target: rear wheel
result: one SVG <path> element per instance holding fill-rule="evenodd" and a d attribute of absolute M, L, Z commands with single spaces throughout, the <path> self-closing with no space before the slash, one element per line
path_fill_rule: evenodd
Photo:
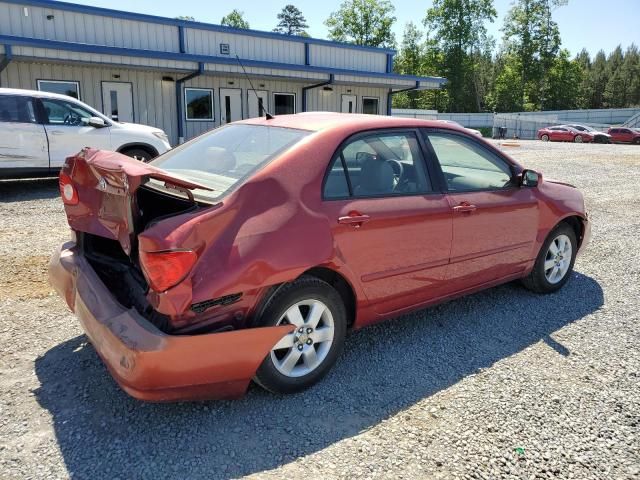
<path fill-rule="evenodd" d="M 546 134 L 545 134 L 541 136 L 541 140 L 544 142 L 550 141 L 549 140 L 549 136 Z"/>
<path fill-rule="evenodd" d="M 149 162 L 153 157 L 149 152 L 143 149 L 137 148 L 125 150 L 122 153 L 127 156 L 131 157 L 144 163 Z"/>
<path fill-rule="evenodd" d="M 347 322 L 346 310 L 339 293 L 326 282 L 311 276 L 302 276 L 294 282 L 284 285 L 267 304 L 258 322 L 263 326 L 290 324 L 295 325 L 295 330 L 280 340 L 266 357 L 257 371 L 254 380 L 265 389 L 275 393 L 294 393 L 305 389 L 316 383 L 330 370 L 343 348 Z"/>
<path fill-rule="evenodd" d="M 533 268 L 529 275 L 522 280 L 525 287 L 530 290 L 539 293 L 551 293 L 560 289 L 568 280 L 572 271 L 577 251 L 577 242 L 575 233 L 572 227 L 565 223 L 560 223 L 549 235 L 545 241 L 539 253 Z"/>
<path fill-rule="evenodd" d="M 576 135 L 574 138 L 574 142 L 577 143 L 583 143 L 583 137 L 580 135 Z"/>
<path fill-rule="evenodd" d="M 633 144 L 636 145 L 640 145 L 640 138 L 636 138 L 635 140 L 634 138 Z"/>

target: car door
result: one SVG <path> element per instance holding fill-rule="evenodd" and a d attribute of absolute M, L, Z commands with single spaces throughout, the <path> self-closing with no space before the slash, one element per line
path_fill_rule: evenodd
<path fill-rule="evenodd" d="M 37 122 L 33 99 L 27 96 L 19 95 L 0 95 L 0 169 L 49 169 L 49 160 L 46 135 L 43 125 Z"/>
<path fill-rule="evenodd" d="M 433 175 L 426 166 L 422 150 L 423 144 L 416 131 L 385 131 L 371 132 L 351 137 L 337 151 L 326 177 L 323 189 L 323 206 L 333 230 L 337 250 L 349 269 L 357 276 L 363 290 L 377 313 L 386 314 L 425 302 L 441 295 L 451 248 L 452 213 L 445 195 L 435 189 L 431 180 Z"/>
<path fill-rule="evenodd" d="M 619 141 L 624 143 L 628 143 L 632 142 L 633 138 L 633 134 L 631 130 L 629 129 L 619 129 L 619 133 L 618 135 Z"/>
<path fill-rule="evenodd" d="M 518 187 L 513 168 L 509 161 L 491 150 L 479 141 L 467 135 L 435 131 L 426 131 L 430 147 L 440 169 L 453 217 L 453 237 L 450 264 L 446 276 L 449 289 L 456 292 L 522 272 L 526 264 L 535 254 L 533 250 L 538 228 L 538 203 L 532 189 Z"/>
<path fill-rule="evenodd" d="M 88 119 L 96 115 L 72 100 L 68 100 L 49 98 L 40 98 L 39 101 L 46 133 L 49 145 L 50 168 L 57 168 L 62 166 L 66 157 L 78 152 L 85 147 L 111 150 L 111 143 L 110 128 L 107 126 L 103 128 L 96 128 L 88 124 Z"/>

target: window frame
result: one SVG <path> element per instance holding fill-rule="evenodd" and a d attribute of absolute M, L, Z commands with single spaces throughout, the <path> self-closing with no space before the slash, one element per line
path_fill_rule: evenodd
<path fill-rule="evenodd" d="M 361 106 L 361 110 L 362 114 L 367 114 L 364 110 L 364 104 L 365 100 L 376 100 L 377 102 L 377 112 L 374 114 L 369 114 L 372 115 L 380 115 L 380 97 L 374 96 L 362 96 Z"/>
<path fill-rule="evenodd" d="M 276 95 L 279 95 L 292 96 L 294 100 L 293 99 L 293 104 L 294 110 L 292 114 L 298 113 L 297 112 L 297 96 L 295 92 L 272 92 L 273 104 L 273 114 L 276 115 Z"/>
<path fill-rule="evenodd" d="M 40 88 L 41 82 L 46 82 L 60 84 L 75 84 L 77 90 L 78 98 L 72 97 L 69 98 L 74 98 L 79 101 L 82 101 L 82 94 L 80 86 L 80 82 L 75 80 L 65 80 L 43 79 L 36 79 L 36 90 L 41 92 L 46 93 L 56 94 L 56 92 L 50 92 L 46 90 L 43 90 Z"/>
<path fill-rule="evenodd" d="M 39 123 L 45 126 L 68 127 L 88 126 L 86 125 L 70 125 L 54 123 L 49 123 L 49 119 L 44 104 L 45 101 L 60 102 L 66 102 L 71 104 L 78 108 L 91 114 L 88 118 L 97 116 L 93 110 L 88 108 L 87 105 L 82 104 L 71 96 L 69 100 L 59 98 L 49 97 L 38 97 L 33 99 L 37 110 L 38 120 Z M 105 125 L 109 127 L 113 125 L 112 121 L 105 121 Z M 104 116 L 98 116 L 101 118 L 104 120 Z"/>
<path fill-rule="evenodd" d="M 518 175 L 522 173 L 522 168 L 500 152 L 494 151 L 482 142 L 470 135 L 457 131 L 446 129 L 430 127 L 422 127 L 420 130 L 428 152 L 428 163 L 433 165 L 433 168 L 437 170 L 437 175 L 440 185 L 440 193 L 445 194 L 471 193 L 480 192 L 506 191 L 521 188 L 516 182 Z M 429 134 L 443 134 L 461 138 L 465 141 L 477 147 L 505 164 L 511 172 L 511 178 L 512 184 L 506 187 L 456 190 L 450 190 L 437 155 L 429 139 Z"/>
<path fill-rule="evenodd" d="M 16 123 L 25 125 L 29 125 L 33 124 L 37 125 L 41 124 L 39 117 L 37 104 L 34 98 L 28 95 L 2 94 L 4 95 L 0 95 L 0 98 L 21 98 L 25 99 L 27 103 L 31 103 L 32 108 L 34 116 L 34 120 L 28 122 L 10 121 L 6 121 L 0 120 L 0 124 L 7 123 Z"/>
<path fill-rule="evenodd" d="M 350 135 L 342 140 L 331 156 L 325 170 L 321 186 L 321 199 L 323 202 L 328 201 L 353 201 L 367 199 L 383 199 L 409 197 L 433 195 L 443 195 L 440 186 L 439 172 L 432 166 L 427 153 L 426 145 L 419 128 L 413 127 L 398 127 L 394 128 L 370 129 L 360 131 Z M 353 142 L 369 136 L 378 135 L 397 136 L 402 134 L 415 136 L 422 159 L 424 171 L 427 175 L 425 179 L 431 188 L 429 191 L 421 192 L 404 192 L 390 195 L 386 194 L 363 195 L 359 196 L 354 196 L 351 180 L 348 174 L 348 169 L 342 152 L 346 146 Z M 340 197 L 331 197 L 329 198 L 325 196 L 325 186 L 335 161 L 339 158 L 342 165 L 349 191 L 349 195 Z"/>
<path fill-rule="evenodd" d="M 184 87 L 183 99 L 184 103 L 184 117 L 185 121 L 192 122 L 215 122 L 215 107 L 214 90 L 213 88 L 197 87 Z M 204 119 L 188 118 L 188 111 L 187 92 L 188 90 L 203 91 L 208 92 L 211 100 L 211 119 Z"/>

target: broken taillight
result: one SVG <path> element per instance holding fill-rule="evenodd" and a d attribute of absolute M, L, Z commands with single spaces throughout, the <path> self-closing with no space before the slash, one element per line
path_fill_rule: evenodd
<path fill-rule="evenodd" d="M 195 263 L 197 259 L 196 253 L 190 250 L 173 250 L 169 251 L 147 252 L 141 251 L 139 255 L 141 267 L 149 285 L 155 292 L 162 292 L 174 286 L 184 279 Z"/>
<path fill-rule="evenodd" d="M 79 202 L 78 194 L 70 176 L 62 171 L 59 177 L 59 188 L 62 199 L 64 204 L 71 205 L 77 205 Z"/>

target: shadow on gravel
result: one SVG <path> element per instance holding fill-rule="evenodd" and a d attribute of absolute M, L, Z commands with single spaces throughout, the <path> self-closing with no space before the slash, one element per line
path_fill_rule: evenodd
<path fill-rule="evenodd" d="M 51 178 L 32 179 L 14 180 L 0 180 L 0 203 L 5 203 L 53 198 L 59 196 L 58 183 L 58 177 Z"/>
<path fill-rule="evenodd" d="M 52 349 L 36 360 L 36 372 L 42 386 L 35 392 L 39 403 L 52 414 L 59 446 L 70 474 L 75 478 L 230 478 L 272 469 L 357 434 L 421 400 L 541 340 L 554 343 L 554 349 L 565 355 L 573 354 L 549 337 L 552 333 L 598 309 L 603 303 L 603 290 L 592 278 L 577 273 L 561 292 L 546 296 L 533 295 L 516 284 L 509 284 L 354 333 L 348 338 L 345 352 L 332 372 L 320 384 L 306 392 L 282 398 L 252 387 L 245 398 L 231 402 L 164 404 L 146 404 L 131 399 L 119 389 L 82 335 Z"/>

